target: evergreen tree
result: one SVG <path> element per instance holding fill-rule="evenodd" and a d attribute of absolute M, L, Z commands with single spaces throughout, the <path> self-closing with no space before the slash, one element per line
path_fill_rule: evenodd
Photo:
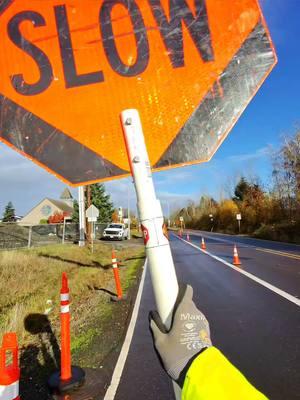
<path fill-rule="evenodd" d="M 109 222 L 112 220 L 112 216 L 114 212 L 114 208 L 113 204 L 110 199 L 110 196 L 105 192 L 105 188 L 103 184 L 96 184 L 90 185 L 91 195 L 91 202 L 94 206 L 98 208 L 99 214 L 98 222 Z M 72 216 L 72 222 L 79 223 L 79 204 L 75 199 L 74 204 L 74 208 Z M 85 207 L 87 210 L 88 206 L 87 198 L 85 198 Z"/>
<path fill-rule="evenodd" d="M 75 223 L 79 223 L 79 205 L 77 200 L 74 200 L 73 205 L 74 209 L 73 207 L 72 219 L 72 222 Z"/>
<path fill-rule="evenodd" d="M 243 201 L 245 198 L 250 189 L 250 185 L 244 177 L 242 177 L 235 187 L 234 193 L 235 197 L 232 199 L 235 201 Z"/>
<path fill-rule="evenodd" d="M 15 214 L 15 210 L 11 201 L 10 200 L 5 208 L 3 215 L 3 222 L 13 222 L 14 220 Z"/>
<path fill-rule="evenodd" d="M 99 215 L 98 222 L 110 222 L 114 211 L 114 207 L 113 204 L 110 199 L 110 196 L 106 193 L 105 188 L 103 184 L 96 183 L 96 184 L 91 185 L 91 201 L 94 206 L 98 208 L 99 212 Z"/>

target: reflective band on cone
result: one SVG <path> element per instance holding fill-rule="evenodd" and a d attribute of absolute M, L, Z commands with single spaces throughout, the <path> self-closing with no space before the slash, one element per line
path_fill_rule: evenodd
<path fill-rule="evenodd" d="M 3 336 L 2 348 L 1 346 L 0 351 L 0 400 L 20 400 L 19 393 L 19 388 L 20 370 L 18 364 L 18 346 L 16 333 L 8 333 Z M 12 354 L 12 361 L 9 365 L 6 358 L 8 354 Z"/>
<path fill-rule="evenodd" d="M 65 301 L 69 301 L 69 293 L 62 293 L 60 296 L 61 302 Z"/>
<path fill-rule="evenodd" d="M 119 275 L 118 264 L 116 256 L 114 250 L 112 250 L 112 265 L 114 274 L 115 282 L 116 286 L 117 296 L 118 299 L 122 299 L 123 294 L 122 291 L 121 283 Z"/>
<path fill-rule="evenodd" d="M 19 394 L 19 381 L 15 383 L 10 385 L 0 385 L 0 400 L 18 400 L 20 399 Z"/>
<path fill-rule="evenodd" d="M 61 313 L 65 314 L 63 313 L 69 313 L 70 311 L 70 306 L 68 305 L 64 305 L 66 306 L 61 306 Z"/>

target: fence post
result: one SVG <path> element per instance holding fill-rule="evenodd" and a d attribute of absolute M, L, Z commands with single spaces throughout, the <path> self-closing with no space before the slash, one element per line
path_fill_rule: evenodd
<path fill-rule="evenodd" d="M 32 226 L 29 227 L 28 242 L 28 248 L 32 247 L 31 246 L 32 238 Z"/>
<path fill-rule="evenodd" d="M 65 237 L 66 223 L 66 217 L 64 217 L 63 226 L 62 242 L 63 245 L 65 242 Z"/>

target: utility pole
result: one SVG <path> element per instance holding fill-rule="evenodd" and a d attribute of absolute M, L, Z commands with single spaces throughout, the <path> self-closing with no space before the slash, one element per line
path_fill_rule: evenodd
<path fill-rule="evenodd" d="M 80 234 L 79 242 L 79 246 L 81 247 L 85 246 L 85 230 L 86 226 L 85 213 L 85 190 L 84 186 L 80 186 L 78 189 L 78 194 L 79 214 L 79 236 Z"/>
<path fill-rule="evenodd" d="M 130 233 L 131 226 L 130 209 L 130 187 L 128 184 L 128 200 L 127 198 L 128 202 L 127 207 L 128 213 L 127 218 L 128 216 L 128 235 L 127 237 L 129 241 L 131 238 L 131 231 Z"/>
<path fill-rule="evenodd" d="M 88 185 L 86 186 L 87 202 L 87 208 L 89 208 L 90 207 L 92 202 L 91 199 L 91 189 L 90 185 Z M 91 238 L 91 223 L 86 220 L 87 228 L 87 239 L 90 244 Z"/>

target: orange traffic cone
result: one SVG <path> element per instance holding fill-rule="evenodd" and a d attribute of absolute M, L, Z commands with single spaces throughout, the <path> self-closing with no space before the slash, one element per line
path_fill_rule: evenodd
<path fill-rule="evenodd" d="M 241 261 L 240 261 L 237 249 L 237 247 L 238 246 L 234 245 L 233 261 L 233 265 L 241 265 Z"/>
<path fill-rule="evenodd" d="M 112 266 L 114 274 L 116 288 L 117 294 L 117 299 L 120 300 L 122 299 L 123 295 L 120 278 L 119 275 L 118 264 L 116 256 L 114 249 L 112 251 Z"/>
<path fill-rule="evenodd" d="M 65 393 L 79 387 L 85 381 L 85 372 L 79 367 L 71 365 L 71 325 L 70 302 L 70 290 L 69 290 L 67 274 L 63 271 L 62 276 L 62 283 L 60 293 L 60 310 L 61 332 L 61 369 L 53 373 L 48 380 L 48 384 L 51 390 L 55 393 Z"/>
<path fill-rule="evenodd" d="M 201 244 L 201 248 L 202 250 L 206 250 L 206 246 L 204 238 L 202 236 Z"/>
<path fill-rule="evenodd" d="M 6 333 L 3 337 L 2 347 L 0 347 L 0 399 L 9 400 L 20 400 L 19 393 L 19 385 L 20 371 L 18 363 L 18 345 L 16 333 Z M 9 355 L 11 358 L 11 362 L 9 362 Z"/>

